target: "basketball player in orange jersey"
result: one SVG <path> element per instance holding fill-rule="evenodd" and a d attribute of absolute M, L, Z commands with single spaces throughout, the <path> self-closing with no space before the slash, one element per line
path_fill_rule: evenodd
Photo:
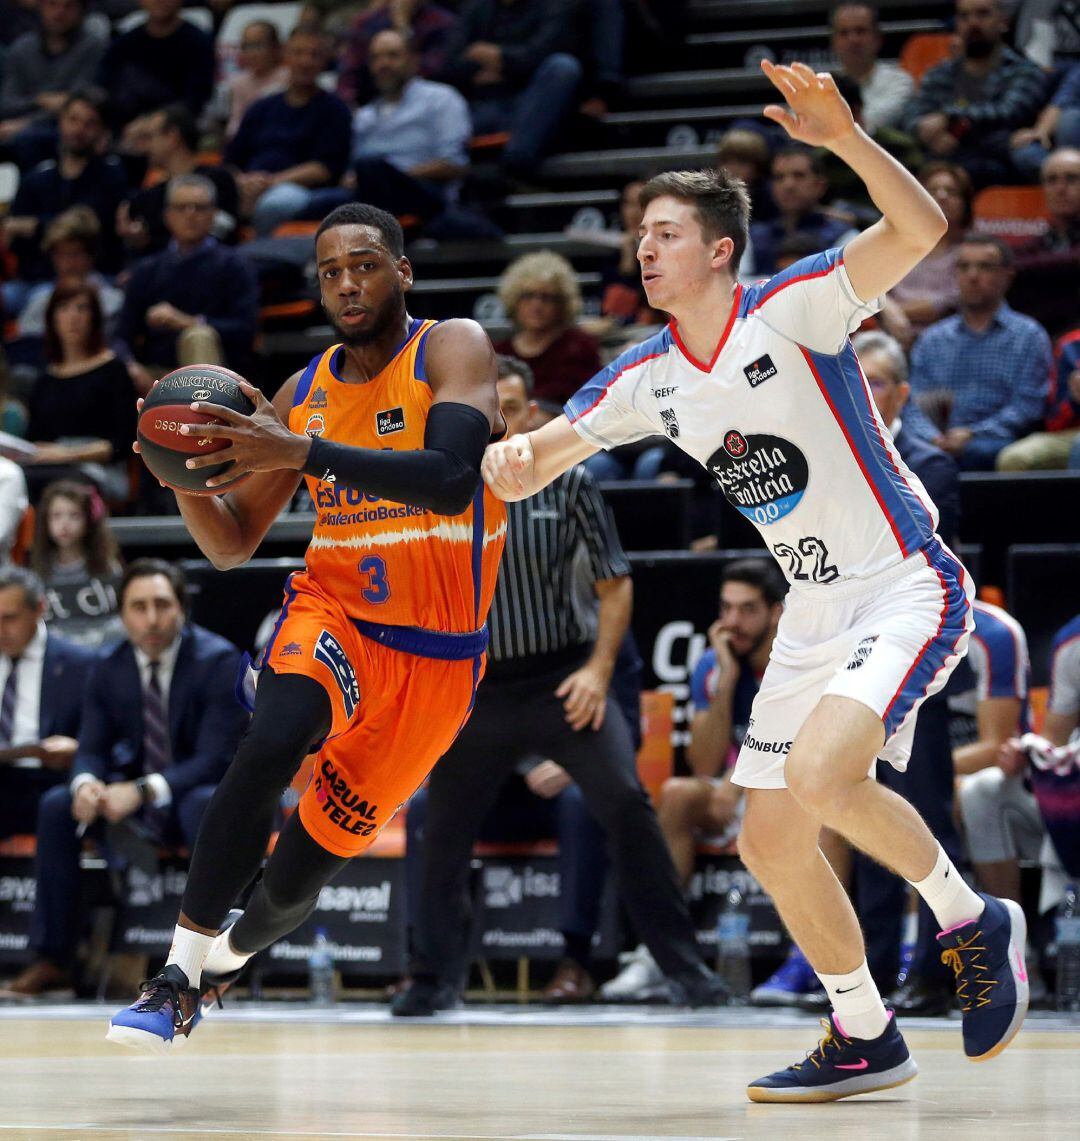
<path fill-rule="evenodd" d="M 499 417 L 494 356 L 487 335 L 471 320 L 432 322 L 409 318 L 404 298 L 414 279 L 395 218 L 368 205 L 349 204 L 332 211 L 316 232 L 316 255 L 323 307 L 341 340 L 288 380 L 270 404 L 249 384 L 242 387 L 257 406 L 250 417 L 213 408 L 225 423 L 197 431 L 232 441 L 227 449 L 188 461 L 189 468 L 232 460 L 219 485 L 250 471 L 251 477 L 222 497 L 177 496 L 191 535 L 219 570 L 242 565 L 255 551 L 304 474 L 318 514 L 303 571 L 290 576 L 279 621 L 259 664 L 252 722 L 203 819 L 167 964 L 110 1023 L 109 1041 L 161 1053 L 200 1020 L 200 991 L 228 983 L 251 956 L 298 926 L 313 910 L 319 891 L 346 862 L 366 848 L 450 745 L 468 717 L 484 666 L 488 615 L 506 528 L 505 509 L 480 480 L 480 462 Z M 317 751 L 313 778 L 282 833 L 246 909 L 229 929 L 220 931 L 230 906 L 257 872 L 271 832 L 275 807 L 305 755 Z"/>

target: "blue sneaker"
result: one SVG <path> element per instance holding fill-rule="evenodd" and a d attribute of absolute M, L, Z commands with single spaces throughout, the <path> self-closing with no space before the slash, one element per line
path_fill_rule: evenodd
<path fill-rule="evenodd" d="M 819 992 L 824 995 L 824 989 L 813 969 L 797 945 L 793 944 L 785 961 L 768 980 L 751 991 L 750 1000 L 753 1005 L 778 1007 L 799 1005 L 804 999 Z"/>
<path fill-rule="evenodd" d="M 157 975 L 143 983 L 140 995 L 134 1003 L 112 1017 L 106 1037 L 107 1041 L 142 1051 L 161 1054 L 169 1052 L 177 1036 L 186 1037 L 201 1018 L 198 990 L 189 986 L 186 974 L 175 965 L 168 965 Z"/>
<path fill-rule="evenodd" d="M 957 994 L 963 1013 L 963 1038 L 965 1053 L 972 1061 L 985 1061 L 1002 1052 L 1018 1034 L 1027 1011 L 1029 1000 L 1029 985 L 1024 956 L 1026 941 L 1026 922 L 1021 908 L 1015 902 L 980 893 L 986 907 L 979 917 L 941 933 L 937 938 L 943 949 L 941 960 L 955 973 Z"/>
<path fill-rule="evenodd" d="M 896 1026 L 894 1014 L 890 1010 L 888 1026 L 880 1036 L 871 1040 L 846 1037 L 834 1013 L 821 1023 L 827 1034 L 802 1061 L 750 1083 L 747 1090 L 750 1100 L 757 1102 L 782 1102 L 797 1103 L 833 1101 L 858 1094 L 882 1091 L 908 1082 L 918 1074 L 918 1068 Z"/>

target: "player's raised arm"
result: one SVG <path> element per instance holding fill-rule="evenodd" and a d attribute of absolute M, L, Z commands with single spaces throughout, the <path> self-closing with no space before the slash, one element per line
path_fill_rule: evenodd
<path fill-rule="evenodd" d="M 243 564 L 251 557 L 298 486 L 300 475 L 280 448 L 280 460 L 275 469 L 260 470 L 232 492 L 212 498 L 177 493 L 177 502 L 188 529 L 198 546 L 217 569 L 224 570 Z M 257 404 L 251 418 L 236 414 L 236 419 L 247 422 L 244 427 L 267 441 L 267 450 L 274 450 L 274 435 L 290 434 L 285 426 L 300 376 L 299 372 L 288 379 L 275 396 L 272 404 L 254 387 L 244 382 L 241 389 Z M 225 482 L 236 477 L 234 468 L 222 477 Z M 227 411 L 214 406 L 215 414 Z M 224 425 L 202 427 L 221 429 Z"/>
<path fill-rule="evenodd" d="M 485 453 L 482 468 L 483 477 L 494 494 L 503 501 L 515 501 L 527 498 L 546 486 L 567 470 L 600 450 L 579 435 L 565 416 L 560 415 L 536 431 L 513 436 L 508 440 L 490 445 Z"/>
<path fill-rule="evenodd" d="M 763 59 L 761 67 L 787 104 L 766 106 L 764 116 L 782 125 L 792 138 L 813 146 L 824 146 L 845 162 L 862 180 L 883 218 L 846 244 L 843 260 L 852 286 L 860 299 L 869 300 L 887 292 L 933 249 L 947 228 L 947 221 L 934 200 L 911 173 L 872 140 L 853 120 L 852 113 L 828 73 L 816 73 L 804 64 L 775 65 Z"/>

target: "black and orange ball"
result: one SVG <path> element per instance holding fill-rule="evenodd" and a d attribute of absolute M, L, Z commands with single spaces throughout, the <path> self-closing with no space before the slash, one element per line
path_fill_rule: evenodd
<path fill-rule="evenodd" d="M 205 409 L 193 411 L 190 406 L 194 401 L 204 405 L 216 404 L 249 416 L 256 406 L 239 388 L 241 377 L 226 368 L 215 365 L 194 365 L 180 368 L 163 377 L 145 398 L 138 422 L 137 433 L 142 459 L 155 477 L 174 489 L 196 494 L 221 495 L 248 477 L 242 476 L 219 487 L 207 488 L 206 481 L 225 472 L 230 465 L 223 463 L 192 470 L 184 465 L 192 455 L 204 455 L 230 447 L 227 439 L 180 433 L 181 426 L 217 424 L 222 421 Z"/>

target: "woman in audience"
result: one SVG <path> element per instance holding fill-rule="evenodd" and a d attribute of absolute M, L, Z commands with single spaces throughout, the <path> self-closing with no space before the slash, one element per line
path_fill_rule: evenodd
<path fill-rule="evenodd" d="M 82 644 L 97 646 L 123 634 L 119 618 L 116 587 L 123 569 L 118 545 L 110 529 L 107 508 L 95 486 L 67 480 L 60 480 L 47 485 L 37 508 L 34 538 L 30 556 L 31 567 L 45 584 L 47 605 L 46 620 L 57 633 Z"/>
<path fill-rule="evenodd" d="M 76 205 L 56 216 L 46 228 L 41 247 L 53 265 L 54 280 L 34 286 L 29 293 L 27 303 L 18 319 L 18 336 L 40 338 L 44 333 L 46 310 L 54 289 L 60 284 L 92 284 L 97 290 L 108 325 L 117 316 L 123 303 L 123 291 L 108 282 L 95 268 L 95 260 L 101 236 L 101 224 L 94 212 L 84 205 Z"/>
<path fill-rule="evenodd" d="M 953 312 L 959 301 L 956 268 L 958 246 L 971 225 L 974 191 L 970 177 L 962 167 L 949 162 L 937 161 L 925 165 L 918 173 L 919 180 L 939 205 L 948 222 L 948 228 L 936 247 L 889 293 L 888 299 L 900 313 L 893 319 L 883 310 L 882 323 L 908 349 L 918 334 L 929 325 Z"/>
<path fill-rule="evenodd" d="M 494 351 L 524 360 L 531 368 L 535 379 L 535 398 L 563 403 L 601 368 L 598 343 L 592 335 L 576 327 L 575 322 L 581 311 L 581 294 L 574 269 L 565 258 L 550 252 L 538 252 L 518 258 L 505 270 L 499 282 L 498 295 L 513 325 L 513 336 L 496 344 Z"/>
<path fill-rule="evenodd" d="M 135 395 L 126 367 L 106 344 L 102 310 L 97 290 L 90 284 L 58 284 L 46 309 L 44 348 L 46 367 L 37 379 L 29 398 L 28 438 L 39 446 L 25 472 L 32 492 L 66 473 L 59 469 L 76 469 L 94 481 L 110 498 L 125 499 L 128 491 L 128 463 L 135 434 Z"/>

